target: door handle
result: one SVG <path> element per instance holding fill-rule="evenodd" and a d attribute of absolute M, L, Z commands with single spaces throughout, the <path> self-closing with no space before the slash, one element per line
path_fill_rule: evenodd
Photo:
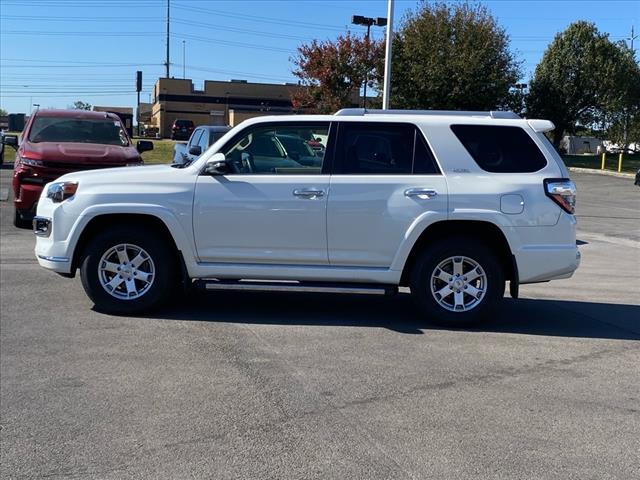
<path fill-rule="evenodd" d="M 314 199 L 323 197 L 326 193 L 322 190 L 314 189 L 293 189 L 293 195 L 297 197 L 308 199 Z"/>
<path fill-rule="evenodd" d="M 422 188 L 411 188 L 404 191 L 405 197 L 416 197 L 420 199 L 429 199 L 437 196 L 437 191 L 432 189 Z"/>

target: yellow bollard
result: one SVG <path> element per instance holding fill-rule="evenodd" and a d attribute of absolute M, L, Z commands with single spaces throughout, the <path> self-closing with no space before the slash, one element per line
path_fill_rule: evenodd
<path fill-rule="evenodd" d="M 606 153 L 603 153 L 602 156 L 601 166 L 601 170 L 603 170 L 605 169 Z"/>
<path fill-rule="evenodd" d="M 623 155 L 623 153 L 621 153 L 619 154 L 618 163 L 618 172 L 620 173 L 622 169 Z"/>

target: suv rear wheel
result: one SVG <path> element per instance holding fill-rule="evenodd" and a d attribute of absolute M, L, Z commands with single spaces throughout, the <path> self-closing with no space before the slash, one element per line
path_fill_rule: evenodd
<path fill-rule="evenodd" d="M 418 258 L 413 268 L 410 283 L 411 294 L 427 318 L 443 326 L 461 327 L 476 324 L 485 319 L 503 295 L 505 283 L 504 276 L 499 260 L 493 251 L 484 244 L 471 244 L 468 239 L 455 238 L 436 243 L 424 250 Z"/>
<path fill-rule="evenodd" d="M 98 310 L 109 313 L 128 314 L 138 313 L 156 307 L 164 300 L 175 281 L 176 263 L 175 256 L 165 242 L 159 241 L 147 232 L 134 227 L 123 226 L 114 228 L 103 234 L 95 236 L 86 247 L 80 268 L 82 284 L 87 294 L 95 304 Z"/>

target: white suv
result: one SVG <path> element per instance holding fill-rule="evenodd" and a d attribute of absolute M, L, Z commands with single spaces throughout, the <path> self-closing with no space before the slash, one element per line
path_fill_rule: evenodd
<path fill-rule="evenodd" d="M 483 318 L 504 294 L 505 281 L 509 280 L 511 295 L 517 297 L 518 285 L 570 277 L 580 263 L 575 234 L 575 188 L 563 163 L 543 134 L 554 127 L 550 121 L 522 119 L 510 112 L 370 111 L 348 109 L 331 116 L 273 116 L 246 121 L 223 136 L 192 164 L 123 168 L 67 174 L 45 187 L 33 225 L 37 236 L 36 255 L 41 266 L 71 277 L 79 267 L 85 291 L 100 310 L 117 313 L 136 313 L 158 305 L 173 290 L 198 284 L 208 289 L 252 289 L 374 293 L 390 293 L 405 285 L 429 319 L 450 325 L 470 324 Z"/>

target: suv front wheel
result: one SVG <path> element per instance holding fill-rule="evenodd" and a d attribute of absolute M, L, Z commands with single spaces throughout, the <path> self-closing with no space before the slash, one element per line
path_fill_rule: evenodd
<path fill-rule="evenodd" d="M 123 226 L 114 228 L 103 234 L 98 235 L 91 240 L 85 249 L 80 269 L 82 284 L 87 294 L 95 304 L 97 310 L 107 313 L 132 314 L 148 310 L 158 305 L 164 300 L 175 281 L 175 258 L 167 244 L 148 232 L 134 227 Z"/>
<path fill-rule="evenodd" d="M 460 327 L 474 325 L 485 319 L 503 296 L 505 283 L 503 270 L 495 253 L 488 247 L 480 243 L 472 243 L 467 239 L 455 238 L 433 244 L 422 252 L 418 258 L 412 271 L 410 287 L 413 298 L 428 319 L 443 326 Z"/>

